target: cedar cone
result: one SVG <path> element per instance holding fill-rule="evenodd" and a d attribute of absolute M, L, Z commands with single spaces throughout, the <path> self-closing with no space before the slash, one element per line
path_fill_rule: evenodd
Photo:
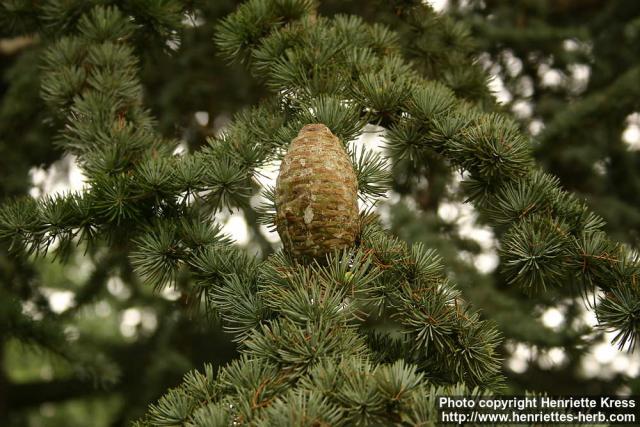
<path fill-rule="evenodd" d="M 310 124 L 303 127 L 291 144 L 282 162 L 276 184 L 276 226 L 286 251 L 295 258 L 304 260 L 324 258 L 325 254 L 352 246 L 355 242 L 359 227 L 359 213 L 357 201 L 357 179 L 351 162 L 343 146 L 337 137 L 323 124 Z"/>

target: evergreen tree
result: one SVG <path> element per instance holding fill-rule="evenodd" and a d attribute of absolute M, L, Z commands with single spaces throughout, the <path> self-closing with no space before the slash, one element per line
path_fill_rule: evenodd
<path fill-rule="evenodd" d="M 104 245 L 131 262 L 130 281 L 140 277 L 158 290 L 173 285 L 219 320 L 238 346 L 241 356 L 215 374 L 213 367 L 187 375 L 183 383 L 152 406 L 142 424 L 225 425 L 233 421 L 269 425 L 313 423 L 343 424 L 418 423 L 435 419 L 434 396 L 444 393 L 492 393 L 502 389 L 498 329 L 471 308 L 446 275 L 437 254 L 419 244 L 410 246 L 384 231 L 375 215 L 361 213 L 355 245 L 319 260 L 302 259 L 286 249 L 260 261 L 237 247 L 216 227 L 213 214 L 223 208 L 242 209 L 249 218 L 253 209 L 248 200 L 259 191 L 257 178 L 261 167 L 282 157 L 299 130 L 309 123 L 323 123 L 341 140 L 352 159 L 361 199 L 378 200 L 390 185 L 404 193 L 416 191 L 420 176 L 446 175 L 441 188 L 451 179 L 449 171 L 463 171 L 461 192 L 500 236 L 503 281 L 538 296 L 555 287 L 600 293 L 595 308 L 601 327 L 617 330 L 616 343 L 633 349 L 638 329 L 637 261 L 627 248 L 609 239 L 603 231 L 604 222 L 576 197 L 561 188 L 559 180 L 535 167 L 528 139 L 514 122 L 496 110 L 487 94 L 485 74 L 474 63 L 465 28 L 440 19 L 418 1 L 388 4 L 379 18 L 398 30 L 350 16 L 322 17 L 311 0 L 250 0 L 214 28 L 216 43 L 222 55 L 247 67 L 269 95 L 256 106 L 237 115 L 223 133 L 193 144 L 186 154 L 175 154 L 178 143 L 158 132 L 150 112 L 144 108 L 136 48 L 152 39 L 176 44 L 175 31 L 192 5 L 175 2 L 122 2 L 106 7 L 84 2 L 74 5 L 53 2 L 37 12 L 12 18 L 13 25 L 36 26 L 51 40 L 43 54 L 42 96 L 51 111 L 58 114 L 60 146 L 76 156 L 89 184 L 85 191 L 41 200 L 21 199 L 5 204 L 0 213 L 0 235 L 11 243 L 12 258 L 52 251 L 64 258 L 79 244 L 94 252 Z M 386 157 L 356 147 L 354 141 L 367 125 L 379 126 L 387 146 Z M 281 208 L 273 192 L 267 191 L 275 205 L 262 208 L 261 220 L 273 224 L 273 211 Z M 8 324 L 17 326 L 24 316 L 14 309 Z M 439 22 L 438 31 L 429 33 L 428 22 Z M 5 11 L 20 12 L 18 1 Z M 394 180 L 387 179 L 389 162 Z"/>
<path fill-rule="evenodd" d="M 491 73 L 498 76 L 509 93 L 504 106 L 514 112 L 524 132 L 532 136 L 534 156 L 545 170 L 557 176 L 563 186 L 581 198 L 607 222 L 603 229 L 610 235 L 637 250 L 637 150 L 625 141 L 625 128 L 633 123 L 634 113 L 638 111 L 637 92 L 637 24 L 640 11 L 636 2 L 622 1 L 596 2 L 517 2 L 490 1 L 486 2 L 472 2 L 466 6 L 451 1 L 449 12 L 465 20 L 473 32 L 473 37 L 483 54 L 483 60 L 490 64 Z M 531 343 L 542 350 L 563 343 L 566 355 L 559 369 L 545 369 L 542 363 L 532 362 L 525 372 L 508 374 L 521 388 L 550 389 L 562 376 L 567 392 L 587 390 L 595 394 L 616 392 L 622 384 L 630 385 L 633 394 L 638 390 L 637 379 L 630 378 L 626 373 L 603 369 L 602 375 L 594 378 L 585 378 L 583 366 L 597 344 L 603 339 L 594 333 L 584 335 L 584 302 L 569 289 L 558 289 L 546 299 L 537 299 L 536 304 L 560 309 L 565 317 L 562 328 L 555 332 L 539 328 L 519 329 L 520 340 Z M 527 308 L 531 299 L 513 296 Z"/>
<path fill-rule="evenodd" d="M 126 247 L 96 242 L 91 248 L 84 245 L 68 247 L 66 263 L 50 263 L 56 254 L 34 259 L 9 250 L 9 241 L 3 239 L 0 254 L 0 358 L 2 365 L 0 376 L 0 425 L 35 425 L 43 422 L 49 425 L 124 424 L 140 416 L 149 402 L 178 380 L 185 371 L 209 362 L 223 363 L 235 355 L 234 346 L 216 324 L 193 317 L 183 297 L 176 302 L 163 297 L 154 295 L 151 288 L 144 287 L 133 272 Z M 0 118 L 0 192 L 4 201 L 29 191 L 29 168 L 41 165 L 64 171 L 69 159 L 53 138 L 63 124 L 64 113 L 46 105 L 41 98 L 41 79 L 46 73 L 42 53 L 61 36 L 76 33 L 77 19 L 94 5 L 88 2 L 49 2 L 38 4 L 31 2 L 3 2 L 0 6 L 2 45 L 12 48 L 2 52 L 3 84 Z M 153 13 L 174 26 L 166 28 L 167 34 L 179 31 L 183 38 L 202 38 L 200 27 L 188 27 L 181 22 L 183 11 L 170 4 L 155 11 L 152 2 L 142 2 L 127 8 L 135 19 L 132 43 L 138 56 L 143 53 L 156 59 L 167 56 L 166 35 L 156 37 L 145 24 L 154 24 Z M 60 291 L 73 295 L 71 307 L 60 313 L 53 310 L 48 300 Z M 121 320 L 133 313 L 142 314 L 142 321 L 124 337 L 120 330 Z M 211 8 L 212 21 L 233 10 L 230 2 Z M 41 409 L 43 403 L 56 408 L 55 416 Z M 148 372 L 143 378 L 134 374 L 144 369 Z"/>

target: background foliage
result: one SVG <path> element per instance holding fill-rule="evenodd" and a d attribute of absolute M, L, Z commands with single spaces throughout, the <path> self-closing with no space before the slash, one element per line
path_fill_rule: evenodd
<path fill-rule="evenodd" d="M 605 229 L 611 238 L 638 247 L 638 153 L 630 142 L 637 127 L 640 11 L 635 1 L 596 1 L 450 2 L 445 16 L 438 16 L 407 1 L 328 1 L 320 2 L 320 15 L 356 14 L 368 22 L 384 23 L 397 32 L 399 49 L 419 76 L 443 82 L 459 97 L 478 104 L 486 112 L 512 112 L 540 164 L 606 221 Z M 134 272 L 126 222 L 140 214 L 98 205 L 108 226 L 105 239 L 56 253 L 67 262 L 50 262 L 54 252 L 41 259 L 9 251 L 10 241 L 5 240 L 0 260 L 2 339 L 0 386 L 0 413 L 9 425 L 87 425 L 121 425 L 137 418 L 190 368 L 201 369 L 204 363 L 223 364 L 237 356 L 235 344 L 216 319 L 205 319 L 196 311 L 186 275 L 172 276 L 178 291 L 153 290 Z M 74 34 L 79 17 L 96 4 L 115 4 L 135 18 L 136 26 L 84 33 L 79 42 L 111 40 L 118 44 L 118 30 L 127 35 L 119 72 L 136 76 L 140 82 L 117 95 L 129 99 L 125 117 L 144 131 L 126 134 L 160 150 L 171 150 L 176 139 L 188 153 L 201 152 L 205 162 L 216 156 L 205 140 L 219 136 L 236 113 L 263 100 L 273 88 L 262 78 L 269 67 L 255 68 L 253 74 L 241 63 L 228 64 L 216 24 L 239 6 L 233 1 L 44 2 L 44 7 L 17 0 L 0 5 L 2 40 L 2 105 L 0 111 L 0 190 L 4 200 L 33 191 L 29 170 L 36 165 L 64 174 L 70 163 L 60 147 L 81 157 L 89 153 L 84 132 L 96 131 L 82 119 L 83 108 L 94 112 L 108 102 L 81 105 L 55 91 L 61 81 L 76 81 L 78 70 L 65 71 L 50 46 L 59 36 Z M 501 348 L 508 391 L 537 390 L 556 394 L 637 392 L 637 366 L 616 355 L 613 361 L 595 357 L 603 351 L 603 333 L 589 327 L 579 286 L 549 287 L 531 296 L 509 283 L 508 255 L 517 253 L 517 246 L 505 247 L 498 268 L 488 268 L 481 260 L 493 260 L 497 249 L 492 239 L 477 240 L 478 228 L 491 223 L 498 238 L 507 230 L 495 224 L 501 213 L 479 209 L 477 217 L 460 206 L 459 176 L 451 172 L 442 151 L 414 149 L 403 143 L 411 136 L 411 126 L 397 127 L 391 199 L 381 208 L 392 233 L 411 244 L 422 243 L 439 251 L 448 275 L 485 318 L 495 321 L 506 338 Z M 133 149 L 130 159 L 116 151 L 98 155 L 113 163 L 87 162 L 82 172 L 99 188 L 105 169 L 126 171 L 148 152 Z M 249 204 L 240 208 L 248 226 L 248 249 L 265 257 L 276 249 Z M 218 190 L 206 203 L 237 203 L 236 194 L 214 184 L 240 182 L 222 161 L 204 184 Z M 362 84 L 361 98 L 383 106 L 396 102 L 393 91 L 383 91 L 378 100 L 366 89 L 379 84 L 374 80 Z M 166 183 L 154 181 L 168 165 L 135 169 L 146 180 L 147 189 L 166 188 Z M 487 85 L 490 75 L 498 76 L 508 93 L 503 104 L 494 103 Z M 294 86 L 296 76 L 276 71 L 270 82 Z M 68 220 L 52 198 L 48 215 L 62 225 Z M 72 295 L 73 303 L 58 310 L 54 300 Z M 536 228 L 535 240 L 546 234 L 553 249 L 553 231 Z M 116 193 L 95 195 L 97 200 L 117 200 L 120 193 Z M 549 326 L 550 313 L 562 313 L 560 323 Z M 380 113 L 377 123 L 388 127 L 393 119 Z M 64 46 L 64 52 L 78 52 L 91 46 Z M 203 179 L 184 176 L 181 186 Z M 19 204 L 19 212 L 28 214 L 35 208 Z M 167 206 L 166 212 L 180 212 L 181 206 Z M 203 229 L 191 235 L 218 235 Z M 370 37 L 384 43 L 384 32 Z M 157 265 L 147 265 L 149 272 L 162 271 Z M 108 85 L 107 74 L 95 86 Z M 99 52 L 92 59 L 100 67 Z M 59 71 L 52 80 L 51 68 Z"/>

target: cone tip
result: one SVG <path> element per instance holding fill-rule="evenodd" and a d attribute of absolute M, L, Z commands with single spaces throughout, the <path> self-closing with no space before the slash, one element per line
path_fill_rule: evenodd
<path fill-rule="evenodd" d="M 326 132 L 331 133 L 330 129 L 325 125 L 320 123 L 316 123 L 312 124 L 308 124 L 302 127 L 302 128 L 299 133 L 300 134 L 307 132 L 315 132 L 322 131 Z"/>

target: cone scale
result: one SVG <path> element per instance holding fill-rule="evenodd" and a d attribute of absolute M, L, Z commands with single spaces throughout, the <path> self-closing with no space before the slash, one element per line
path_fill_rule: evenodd
<path fill-rule="evenodd" d="M 276 184 L 276 227 L 286 251 L 295 258 L 300 260 L 323 259 L 328 253 L 353 246 L 357 237 L 359 220 L 357 198 L 357 179 L 351 162 L 340 140 L 323 124 L 311 124 L 303 127 L 291 144 L 282 162 Z"/>

